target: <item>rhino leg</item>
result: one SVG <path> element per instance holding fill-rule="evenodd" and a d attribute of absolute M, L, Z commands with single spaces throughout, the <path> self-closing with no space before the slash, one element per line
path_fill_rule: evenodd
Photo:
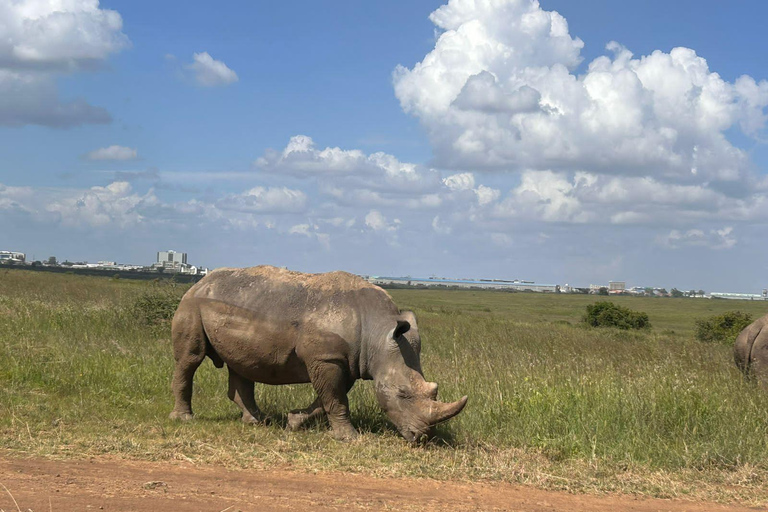
<path fill-rule="evenodd" d="M 286 428 L 291 431 L 295 431 L 304 427 L 312 421 L 316 419 L 322 419 L 326 415 L 321 398 L 318 396 L 306 409 L 294 410 L 288 413 L 287 420 L 287 424 Z"/>
<path fill-rule="evenodd" d="M 229 375 L 229 382 L 228 397 L 240 407 L 242 411 L 242 422 L 252 424 L 265 424 L 269 423 L 268 417 L 262 413 L 255 402 L 254 393 L 254 385 L 253 381 L 247 380 L 228 367 Z"/>
<path fill-rule="evenodd" d="M 190 308 L 179 309 L 174 317 L 172 325 L 172 339 L 174 352 L 175 366 L 172 384 L 172 388 L 175 400 L 175 406 L 170 415 L 171 419 L 187 420 L 192 419 L 193 415 L 191 404 L 194 374 L 206 356 L 206 339 L 199 313 Z"/>
<path fill-rule="evenodd" d="M 308 371 L 312 385 L 318 394 L 318 398 L 322 404 L 331 426 L 333 437 L 339 440 L 350 440 L 355 438 L 359 435 L 351 423 L 349 411 L 347 392 L 351 387 L 352 381 L 345 370 L 343 363 L 336 361 L 316 361 L 308 365 Z"/>

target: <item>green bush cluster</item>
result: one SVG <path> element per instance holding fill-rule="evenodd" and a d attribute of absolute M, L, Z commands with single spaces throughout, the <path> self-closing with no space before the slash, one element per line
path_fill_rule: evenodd
<path fill-rule="evenodd" d="M 600 301 L 586 307 L 587 313 L 583 318 L 583 322 L 592 327 L 612 327 L 625 330 L 634 329 L 649 329 L 651 325 L 647 314 L 631 310 L 608 301 Z"/>
<path fill-rule="evenodd" d="M 179 304 L 181 297 L 173 290 L 156 289 L 152 291 L 146 292 L 136 298 L 132 307 L 135 317 L 140 321 L 149 325 L 154 325 L 169 322 L 172 318 Z"/>
<path fill-rule="evenodd" d="M 752 315 L 748 313 L 736 310 L 738 311 L 729 311 L 719 315 L 715 315 L 702 319 L 696 320 L 695 335 L 696 339 L 703 342 L 728 344 L 733 343 L 740 332 L 752 322 Z"/>

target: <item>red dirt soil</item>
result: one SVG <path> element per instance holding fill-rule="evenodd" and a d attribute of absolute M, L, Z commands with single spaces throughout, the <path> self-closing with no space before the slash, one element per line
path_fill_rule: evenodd
<path fill-rule="evenodd" d="M 106 458 L 61 461 L 7 457 L 0 452 L 0 511 L 11 512 L 75 511 L 180 511 L 246 512 L 395 510 L 400 511 L 485 511 L 550 512 L 555 511 L 626 512 L 731 512 L 757 510 L 744 507 L 697 502 L 635 498 L 630 496 L 599 497 L 546 491 L 503 483 L 467 483 L 445 482 L 423 479 L 383 479 L 360 475 L 329 472 L 314 474 L 283 470 L 231 470 L 219 467 L 165 462 L 119 461 Z"/>

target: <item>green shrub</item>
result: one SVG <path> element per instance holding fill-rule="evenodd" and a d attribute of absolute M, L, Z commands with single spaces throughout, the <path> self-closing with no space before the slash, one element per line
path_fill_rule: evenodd
<path fill-rule="evenodd" d="M 173 289 L 167 290 L 155 290 L 142 294 L 136 298 L 132 308 L 136 318 L 146 324 L 153 325 L 167 322 L 171 320 L 179 304 L 181 297 Z"/>
<path fill-rule="evenodd" d="M 627 308 L 620 306 L 608 301 L 600 301 L 586 307 L 587 312 L 582 321 L 588 325 L 594 327 L 612 327 L 625 330 L 634 329 L 648 329 L 651 327 L 647 313 L 633 311 Z"/>
<path fill-rule="evenodd" d="M 752 315 L 748 313 L 739 311 L 729 311 L 722 314 L 700 319 L 695 322 L 695 336 L 697 340 L 704 342 L 729 344 L 734 342 L 739 333 L 752 322 Z"/>

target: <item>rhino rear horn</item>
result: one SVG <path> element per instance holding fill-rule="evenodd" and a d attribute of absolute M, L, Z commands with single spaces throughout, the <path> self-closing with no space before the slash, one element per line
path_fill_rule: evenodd
<path fill-rule="evenodd" d="M 432 400 L 437 400 L 438 388 L 438 384 L 434 382 L 426 382 L 423 387 L 425 395 Z"/>

